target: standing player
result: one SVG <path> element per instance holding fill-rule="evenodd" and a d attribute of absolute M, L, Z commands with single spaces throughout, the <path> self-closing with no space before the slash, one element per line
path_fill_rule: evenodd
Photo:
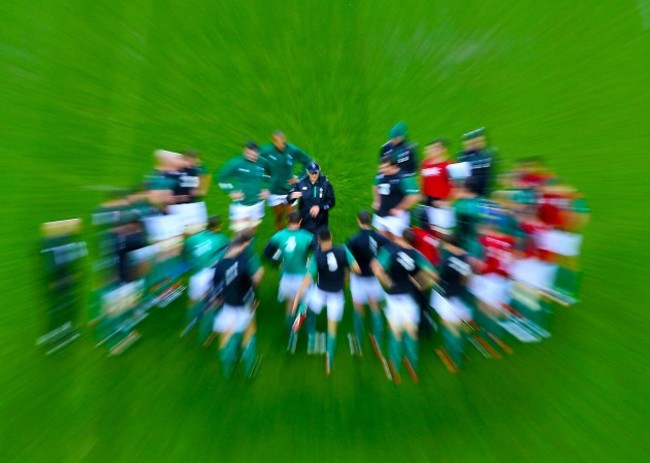
<path fill-rule="evenodd" d="M 416 370 L 418 363 L 418 345 L 417 336 L 420 313 L 418 306 L 411 294 L 413 284 L 423 289 L 430 287 L 435 277 L 433 268 L 420 253 L 411 246 L 413 235 L 411 229 L 405 229 L 402 236 L 400 231 L 390 230 L 395 245 L 382 248 L 377 257 L 371 264 L 373 271 L 386 290 L 386 316 L 389 325 L 388 358 L 393 378 L 396 382 L 400 382 L 399 365 L 402 358 L 402 348 L 405 354 L 404 361 L 414 381 L 418 381 Z"/>
<path fill-rule="evenodd" d="M 495 161 L 495 150 L 487 146 L 487 143 L 484 128 L 480 128 L 462 136 L 463 144 L 463 150 L 457 157 L 457 163 L 468 162 L 471 164 L 471 177 L 477 179 L 477 192 L 479 196 L 485 196 L 489 193 L 491 186 L 493 173 L 493 165 Z"/>
<path fill-rule="evenodd" d="M 223 255 L 229 243 L 229 239 L 224 235 L 220 233 L 221 221 L 219 217 L 213 216 L 208 219 L 208 228 L 188 237 L 185 242 L 183 254 L 185 262 L 190 266 L 190 273 L 188 291 L 188 315 L 189 329 L 195 324 L 194 320 L 198 321 L 202 319 L 202 315 L 205 308 L 206 298 L 210 289 L 214 274 L 213 266 Z"/>
<path fill-rule="evenodd" d="M 190 202 L 201 201 L 206 194 L 210 184 L 211 176 L 209 176 L 204 164 L 201 160 L 198 153 L 192 150 L 188 150 L 184 152 L 185 166 L 181 173 L 181 186 L 187 189 L 187 194 Z"/>
<path fill-rule="evenodd" d="M 286 303 L 286 315 L 285 322 L 287 331 L 290 331 L 294 320 L 292 313 L 293 302 L 304 278 L 307 268 L 307 260 L 314 243 L 314 235 L 300 228 L 301 222 L 300 214 L 296 211 L 292 211 L 288 216 L 289 224 L 287 228 L 276 233 L 272 236 L 264 251 L 265 258 L 275 261 L 281 261 L 282 269 L 278 295 L 278 301 Z"/>
<path fill-rule="evenodd" d="M 445 365 L 451 372 L 455 372 L 462 366 L 464 343 L 467 335 L 465 327 L 472 319 L 472 313 L 466 302 L 468 296 L 465 283 L 472 274 L 471 259 L 467 253 L 457 245 L 457 238 L 453 235 L 441 235 L 441 262 L 438 269 L 440 279 L 436 290 L 432 291 L 431 298 L 431 305 L 440 317 L 442 338 L 444 350 L 436 350 Z"/>
<path fill-rule="evenodd" d="M 346 273 L 348 267 L 356 274 L 360 274 L 360 268 L 349 251 L 345 246 L 333 246 L 331 232 L 326 228 L 321 228 L 318 232 L 319 249 L 311 259 L 308 271 L 294 300 L 293 307 L 294 314 L 305 291 L 314 282 L 315 286 L 311 291 L 308 304 L 309 308 L 307 315 L 308 345 L 308 354 L 314 353 L 316 317 L 325 306 L 328 322 L 327 351 L 325 356 L 326 364 L 326 376 L 330 374 L 336 342 L 337 327 L 343 316 L 344 304 L 344 295 L 343 291 Z"/>
<path fill-rule="evenodd" d="M 254 308 L 255 290 L 260 284 L 264 271 L 256 257 L 247 251 L 252 235 L 246 231 L 233 239 L 224 256 L 215 267 L 213 281 L 213 292 L 212 296 L 217 306 L 224 304 L 215 317 L 213 328 L 215 332 L 220 334 L 219 350 L 222 363 L 224 376 L 229 377 L 233 370 L 240 346 L 242 350 L 242 358 L 247 376 L 251 377 L 255 372 L 258 361 L 256 343 L 256 328 Z"/>
<path fill-rule="evenodd" d="M 389 140 L 381 147 L 379 156 L 381 161 L 385 156 L 390 156 L 394 163 L 399 166 L 402 171 L 405 175 L 414 176 L 417 170 L 417 159 L 414 145 L 410 143 L 406 140 L 407 132 L 407 125 L 403 122 L 399 122 L 392 127 L 389 133 Z"/>
<path fill-rule="evenodd" d="M 398 164 L 389 156 L 384 156 L 381 161 L 379 174 L 376 179 L 373 192 L 374 196 L 373 208 L 375 212 L 373 219 L 373 226 L 382 233 L 390 229 L 395 231 L 397 235 L 401 235 L 402 231 L 410 225 L 410 215 L 409 210 L 420 201 L 419 191 L 413 177 L 405 175 L 401 172 Z"/>
<path fill-rule="evenodd" d="M 268 166 L 265 160 L 259 158 L 259 147 L 254 141 L 248 141 L 243 148 L 243 155 L 233 158 L 225 164 L 217 175 L 220 187 L 227 192 L 232 200 L 230 207 L 230 213 L 231 229 L 236 233 L 250 228 L 255 229 L 261 222 L 264 216 L 264 201 L 268 198 L 269 192 L 265 187 L 268 180 Z"/>
<path fill-rule="evenodd" d="M 302 221 L 302 228 L 312 233 L 316 233 L 321 227 L 327 227 L 329 219 L 329 212 L 335 205 L 335 197 L 332 185 L 320 171 L 320 166 L 315 162 L 311 162 L 307 167 L 307 176 L 294 185 L 287 198 L 290 205 L 298 201 L 298 208 Z"/>
<path fill-rule="evenodd" d="M 426 214 L 427 222 L 438 229 L 447 229 L 453 227 L 453 212 L 448 207 L 447 201 L 451 194 L 452 184 L 448 173 L 447 166 L 451 164 L 448 159 L 448 142 L 443 139 L 437 139 L 427 145 L 425 149 L 426 157 L 421 166 L 421 190 L 424 196 L 424 203 Z"/>
<path fill-rule="evenodd" d="M 372 328 L 371 341 L 377 354 L 381 359 L 381 354 L 383 334 L 383 322 L 379 303 L 384 300 L 384 292 L 378 280 L 374 275 L 370 266 L 371 261 L 375 258 L 380 248 L 390 244 L 388 239 L 371 228 L 372 216 L 369 211 L 360 211 L 357 217 L 357 221 L 360 231 L 347 241 L 346 245 L 357 262 L 360 268 L 360 275 L 350 275 L 350 287 L 354 308 L 354 329 L 357 353 L 361 355 L 364 329 L 364 305 L 369 305 L 372 322 Z"/>
<path fill-rule="evenodd" d="M 292 187 L 298 182 L 298 177 L 294 176 L 295 166 L 300 163 L 304 169 L 312 160 L 311 157 L 299 148 L 288 142 L 284 133 L 280 131 L 275 131 L 271 137 L 271 143 L 263 146 L 260 152 L 260 157 L 264 158 L 268 163 L 271 177 L 270 180 L 268 203 L 273 210 L 275 218 L 276 229 L 281 230 L 284 225 L 284 216 L 289 213 L 290 207 L 287 200 L 287 196 Z"/>

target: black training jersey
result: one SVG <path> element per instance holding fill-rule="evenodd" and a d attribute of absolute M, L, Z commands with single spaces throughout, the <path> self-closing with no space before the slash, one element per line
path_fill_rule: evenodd
<path fill-rule="evenodd" d="M 360 276 L 372 276 L 373 273 L 370 267 L 370 263 L 376 256 L 380 248 L 391 242 L 388 239 L 374 230 L 369 230 L 361 229 L 356 235 L 349 239 L 346 245 L 357 262 L 361 271 Z"/>
<path fill-rule="evenodd" d="M 224 303 L 236 307 L 247 305 L 252 301 L 254 295 L 252 281 L 253 274 L 251 266 L 251 256 L 248 252 L 243 252 L 234 257 L 223 258 L 216 264 L 213 281 L 214 295 L 223 297 Z"/>
<path fill-rule="evenodd" d="M 403 199 L 408 193 L 403 182 L 404 176 L 400 171 L 396 174 L 392 175 L 387 175 L 379 174 L 376 178 L 376 182 L 377 192 L 379 196 L 379 207 L 376 212 L 378 216 L 383 217 L 390 215 L 390 210 L 400 204 Z"/>
<path fill-rule="evenodd" d="M 197 167 L 189 167 L 180 172 L 177 181 L 174 191 L 174 196 L 181 196 L 190 195 L 193 189 L 199 188 L 200 184 L 200 176 L 201 170 Z"/>
<path fill-rule="evenodd" d="M 309 271 L 318 288 L 324 291 L 333 292 L 343 291 L 346 270 L 350 265 L 353 259 L 348 250 L 343 246 L 335 246 L 327 251 L 318 250 L 313 256 L 310 263 Z"/>
<path fill-rule="evenodd" d="M 443 292 L 443 296 L 448 297 L 461 296 L 465 290 L 464 278 L 471 274 L 471 268 L 467 261 L 467 253 L 462 253 L 456 254 L 443 250 L 439 274 L 440 276 L 439 286 Z"/>
<path fill-rule="evenodd" d="M 396 162 L 404 173 L 408 175 L 414 175 L 418 167 L 418 163 L 414 145 L 411 144 L 406 141 L 402 141 L 394 146 L 391 141 L 389 141 L 383 145 L 380 150 L 380 159 L 385 156 L 390 155 L 392 159 Z"/>
<path fill-rule="evenodd" d="M 410 293 L 413 287 L 411 277 L 415 276 L 423 266 L 423 257 L 418 251 L 412 248 L 404 248 L 396 245 L 384 247 L 378 257 L 378 260 L 392 281 L 392 286 L 385 291 L 393 295 Z"/>

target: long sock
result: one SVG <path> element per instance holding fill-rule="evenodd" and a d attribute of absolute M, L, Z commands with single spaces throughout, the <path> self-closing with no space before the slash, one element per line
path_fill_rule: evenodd
<path fill-rule="evenodd" d="M 382 317 L 380 312 L 371 311 L 372 323 L 372 328 L 374 337 L 378 347 L 380 351 L 382 350 L 383 338 L 384 333 L 384 329 Z"/>
<path fill-rule="evenodd" d="M 462 365 L 463 344 L 463 339 L 462 335 L 456 335 L 447 328 L 443 327 L 442 329 L 443 341 L 445 347 L 451 358 L 454 362 L 459 369 Z"/>
<path fill-rule="evenodd" d="M 359 314 L 355 309 L 353 319 L 355 336 L 357 340 L 357 344 L 360 346 L 363 339 L 364 331 L 364 320 L 361 314 Z"/>
<path fill-rule="evenodd" d="M 413 369 L 417 370 L 419 357 L 418 356 L 418 339 L 411 337 L 408 333 L 404 333 L 403 338 L 404 351 L 407 359 L 412 365 Z"/>
<path fill-rule="evenodd" d="M 401 361 L 402 356 L 401 347 L 401 342 L 397 338 L 394 333 L 390 329 L 388 336 L 388 358 L 392 363 L 397 373 L 399 373 L 399 369 Z"/>
<path fill-rule="evenodd" d="M 246 375 L 250 375 L 255 364 L 256 359 L 257 355 L 257 347 L 256 334 L 253 334 L 244 348 L 243 347 L 242 358 L 244 364 Z"/>
<path fill-rule="evenodd" d="M 334 353 L 336 345 L 336 336 L 333 336 L 328 333 L 327 340 L 327 351 L 329 359 L 330 367 L 330 369 L 333 363 Z"/>
<path fill-rule="evenodd" d="M 232 335 L 228 342 L 227 342 L 225 346 L 221 347 L 219 353 L 222 364 L 223 370 L 223 374 L 225 378 L 229 378 L 233 371 L 237 355 L 239 344 L 241 338 L 236 335 Z"/>
<path fill-rule="evenodd" d="M 308 354 L 314 353 L 315 346 L 316 340 L 316 315 L 311 310 L 307 310 L 306 323 L 306 328 L 308 336 Z"/>

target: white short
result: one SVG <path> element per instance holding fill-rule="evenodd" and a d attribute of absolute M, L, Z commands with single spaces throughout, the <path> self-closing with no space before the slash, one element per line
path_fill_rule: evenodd
<path fill-rule="evenodd" d="M 385 298 L 385 294 L 381 285 L 375 276 L 360 276 L 355 274 L 351 274 L 350 279 L 350 288 L 353 302 L 356 304 L 366 304 L 370 301 L 383 301 Z"/>
<path fill-rule="evenodd" d="M 271 207 L 277 206 L 283 204 L 288 204 L 287 199 L 287 195 L 284 195 L 270 194 L 267 200 L 268 205 Z"/>
<path fill-rule="evenodd" d="M 420 309 L 411 295 L 407 294 L 402 294 L 396 295 L 386 294 L 386 301 L 385 314 L 388 322 L 391 326 L 418 325 L 420 320 Z"/>
<path fill-rule="evenodd" d="M 282 274 L 279 284 L 278 299 L 279 302 L 283 302 L 288 300 L 293 301 L 304 279 L 304 275 L 288 274 Z M 305 291 L 305 294 L 303 296 L 303 300 L 305 300 L 309 293 L 309 291 Z"/>
<path fill-rule="evenodd" d="M 236 307 L 225 304 L 214 319 L 213 330 L 218 333 L 233 332 L 244 332 L 254 318 L 254 313 L 250 310 L 250 306 L 242 306 Z"/>
<path fill-rule="evenodd" d="M 431 295 L 430 305 L 436 311 L 443 321 L 450 323 L 457 324 L 464 320 L 468 321 L 472 320 L 472 314 L 471 310 L 460 298 L 456 297 L 445 298 L 434 290 Z"/>
<path fill-rule="evenodd" d="M 254 221 L 258 221 L 262 220 L 265 214 L 264 207 L 264 201 L 261 201 L 253 205 L 248 206 L 237 203 L 231 203 L 229 211 L 230 216 L 230 220 L 237 221 L 245 220 Z"/>
<path fill-rule="evenodd" d="M 406 212 L 398 216 L 389 216 L 381 217 L 375 214 L 373 217 L 372 226 L 376 228 L 379 231 L 387 231 L 396 236 L 400 236 L 401 237 L 405 229 L 409 227 L 410 223 L 410 213 Z"/>
<path fill-rule="evenodd" d="M 516 260 L 511 266 L 509 270 L 512 279 L 537 289 L 551 289 L 557 273 L 558 265 L 532 258 Z"/>
<path fill-rule="evenodd" d="M 552 230 L 550 231 L 545 231 L 537 234 L 536 239 L 538 247 L 563 256 L 574 257 L 579 255 L 582 241 L 582 235 L 558 230 Z"/>
<path fill-rule="evenodd" d="M 310 310 L 316 314 L 321 314 L 323 307 L 326 307 L 328 320 L 336 322 L 340 322 L 342 319 L 344 307 L 344 297 L 343 290 L 335 293 L 324 291 L 315 286 L 314 286 L 310 292 L 308 305 Z"/>
<path fill-rule="evenodd" d="M 206 268 L 191 276 L 189 280 L 188 291 L 189 298 L 195 301 L 199 300 L 206 296 L 209 291 L 214 274 L 214 268 Z"/>
<path fill-rule="evenodd" d="M 443 229 L 450 229 L 456 227 L 456 218 L 454 209 L 450 208 L 427 207 L 426 209 L 429 222 L 431 225 Z"/>
<path fill-rule="evenodd" d="M 490 306 L 498 308 L 503 304 L 508 303 L 510 299 L 511 283 L 506 277 L 495 274 L 488 274 L 484 275 L 475 275 L 471 276 L 468 285 L 468 290 L 481 301 Z"/>

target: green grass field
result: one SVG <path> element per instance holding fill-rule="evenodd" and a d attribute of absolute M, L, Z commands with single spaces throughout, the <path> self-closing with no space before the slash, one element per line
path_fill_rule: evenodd
<path fill-rule="evenodd" d="M 31 2 L 4 2 L 0 7 L 0 120 L 3 198 L 1 235 L 0 384 L 0 462 L 155 461 L 277 461 L 642 462 L 650 460 L 648 322 L 650 249 L 648 227 L 650 91 L 650 1 L 604 0 L 598 2 L 468 1 L 220 1 L 155 2 L 38 0 Z M 506 167 L 517 157 L 542 154 L 553 169 L 584 192 L 594 213 L 584 241 L 582 304 L 557 313 L 552 340 L 537 345 L 515 346 L 515 355 L 502 360 L 484 360 L 473 351 L 465 372 L 455 376 L 446 372 L 427 343 L 422 346 L 421 384 L 390 385 L 374 359 L 353 360 L 341 336 L 332 378 L 325 380 L 322 359 L 285 355 L 281 308 L 275 301 L 277 273 L 269 270 L 261 292 L 264 303 L 259 316 L 261 347 L 266 357 L 259 378 L 251 385 L 239 377 L 223 382 L 216 352 L 177 339 L 183 316 L 180 304 L 156 312 L 142 325 L 143 339 L 120 358 L 108 358 L 94 348 L 90 333 L 61 354 L 46 358 L 33 346 L 42 324 L 43 300 L 38 281 L 38 225 L 45 221 L 80 216 L 86 220 L 102 196 L 97 185 L 132 186 L 152 165 L 152 149 L 196 148 L 214 171 L 249 137 L 264 141 L 273 129 L 282 128 L 291 140 L 315 156 L 335 186 L 339 202 L 331 221 L 336 240 L 354 233 L 354 212 L 369 205 L 377 151 L 391 125 L 401 119 L 409 123 L 411 138 L 421 144 L 437 136 L 448 136 L 458 150 L 460 133 L 485 125 Z M 226 214 L 226 198 L 215 187 L 208 198 L 210 211 Z"/>

